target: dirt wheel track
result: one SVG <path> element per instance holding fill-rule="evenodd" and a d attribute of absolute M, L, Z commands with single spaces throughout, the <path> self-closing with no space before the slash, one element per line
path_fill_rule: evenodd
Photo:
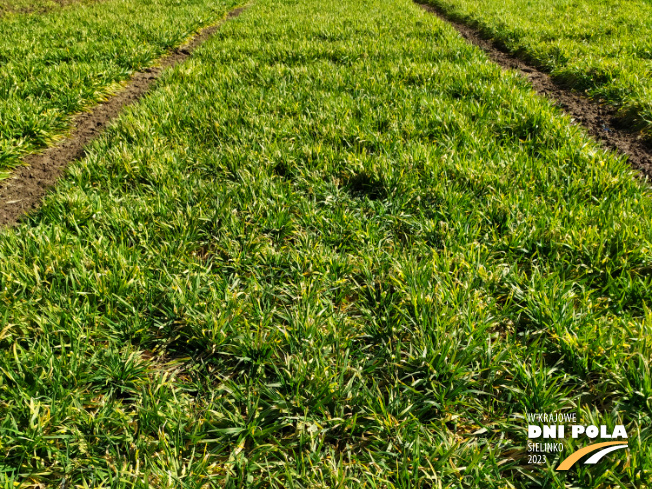
<path fill-rule="evenodd" d="M 519 70 L 527 77 L 536 91 L 552 100 L 574 119 L 578 123 L 585 127 L 590 135 L 600 141 L 608 148 L 628 156 L 629 164 L 641 173 L 643 177 L 652 177 L 652 145 L 640 135 L 620 126 L 616 113 L 616 108 L 594 102 L 586 97 L 557 84 L 549 74 L 513 55 L 491 40 L 483 38 L 478 30 L 453 19 L 442 10 L 432 5 L 415 2 L 417 5 L 455 27 L 466 40 L 484 50 L 492 61 L 507 69 Z"/>
<path fill-rule="evenodd" d="M 161 58 L 155 66 L 136 73 L 130 79 L 125 87 L 106 101 L 97 105 L 90 111 L 74 116 L 70 135 L 56 145 L 48 148 L 40 153 L 30 155 L 23 159 L 25 166 L 18 167 L 7 180 L 0 181 L 0 227 L 15 225 L 23 215 L 37 208 L 50 187 L 57 181 L 69 163 L 84 156 L 86 145 L 101 134 L 110 122 L 118 116 L 125 106 L 132 104 L 144 96 L 166 68 L 172 67 L 188 58 L 194 50 L 208 39 L 227 21 L 240 15 L 248 6 L 244 6 L 230 11 L 225 19 L 214 25 L 205 28 L 188 42 Z"/>

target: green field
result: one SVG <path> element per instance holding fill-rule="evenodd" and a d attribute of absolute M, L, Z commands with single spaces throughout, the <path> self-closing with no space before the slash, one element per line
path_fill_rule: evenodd
<path fill-rule="evenodd" d="M 652 3 L 648 0 L 506 0 L 497 1 L 475 0 L 425 0 L 431 4 L 440 7 L 452 17 L 478 28 L 485 36 L 493 38 L 510 51 L 533 63 L 550 71 L 553 77 L 562 84 L 585 93 L 596 100 L 618 107 L 621 123 L 636 130 L 641 130 L 648 138 L 652 138 L 652 30 Z"/>
<path fill-rule="evenodd" d="M 94 0 L 0 0 L 0 16 L 11 14 L 40 13 L 59 8 L 68 4 L 85 2 L 89 3 Z"/>
<path fill-rule="evenodd" d="M 12 15 L 0 19 L 0 179 L 8 175 L 7 170 L 20 163 L 20 158 L 49 144 L 68 129 L 72 115 L 93 105 L 117 89 L 133 72 L 151 64 L 166 51 L 181 44 L 200 27 L 217 22 L 234 3 L 230 0 L 219 2 L 204 0 L 107 0 L 102 2 L 61 9 L 42 15 Z"/>
<path fill-rule="evenodd" d="M 69 170 L 40 208 L 15 228 L 0 232 L 0 454 L 0 487 L 201 488 L 205 487 L 480 488 L 642 488 L 652 479 L 651 377 L 652 204 L 648 185 L 635 177 L 625 158 L 605 151 L 516 73 L 502 71 L 448 25 L 407 0 L 258 0 L 238 18 L 228 22 L 186 62 L 167 72 L 154 91 L 126 112 Z M 559 458 L 552 455 L 542 467 L 528 463 L 525 413 L 571 411 L 587 423 L 624 423 L 630 435 L 628 448 L 595 465 L 555 473 Z"/>

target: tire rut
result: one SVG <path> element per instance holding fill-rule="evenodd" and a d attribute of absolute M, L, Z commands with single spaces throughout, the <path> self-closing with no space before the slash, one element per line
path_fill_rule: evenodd
<path fill-rule="evenodd" d="M 639 133 L 632 132 L 620 124 L 615 107 L 600 104 L 582 95 L 556 83 L 550 75 L 510 53 L 492 40 L 484 38 L 477 29 L 453 19 L 440 8 L 419 2 L 414 3 L 454 27 L 468 41 L 484 50 L 491 60 L 506 69 L 518 70 L 527 77 L 536 92 L 552 100 L 573 118 L 574 122 L 581 124 L 591 136 L 600 141 L 606 147 L 627 156 L 631 166 L 640 172 L 644 180 L 652 176 L 652 144 Z"/>
<path fill-rule="evenodd" d="M 0 181 L 0 228 L 14 225 L 27 213 L 37 208 L 47 192 L 56 182 L 70 163 L 84 156 L 86 145 L 100 135 L 108 125 L 120 115 L 124 107 L 133 104 L 144 96 L 167 68 L 175 66 L 189 57 L 193 51 L 211 37 L 225 22 L 240 15 L 249 5 L 233 9 L 219 22 L 203 29 L 189 41 L 160 58 L 156 65 L 133 74 L 126 86 L 108 99 L 93 107 L 90 111 L 79 114 L 73 118 L 70 134 L 59 143 L 46 149 L 42 152 L 29 155 L 23 159 L 24 165 L 16 168 L 8 179 Z"/>

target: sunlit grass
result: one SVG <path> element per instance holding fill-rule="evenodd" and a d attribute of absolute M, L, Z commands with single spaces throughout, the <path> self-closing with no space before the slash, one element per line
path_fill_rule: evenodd
<path fill-rule="evenodd" d="M 20 158 L 49 144 L 68 129 L 72 115 L 93 105 L 118 88 L 133 72 L 151 64 L 168 50 L 181 44 L 199 28 L 218 21 L 235 2 L 211 2 L 207 0 L 108 0 L 97 3 L 86 2 L 40 15 L 12 15 L 0 18 L 0 178 L 6 177 L 8 169 L 20 163 Z"/>
<path fill-rule="evenodd" d="M 555 79 L 572 88 L 585 92 L 596 100 L 606 102 L 617 107 L 623 123 L 652 137 L 652 36 L 652 4 L 647 0 L 506 0 L 496 1 L 474 0 L 427 0 L 433 4 L 439 6 L 455 18 L 468 22 L 477 27 L 486 35 L 495 39 L 512 51 L 550 71 Z"/>
<path fill-rule="evenodd" d="M 89 3 L 95 0 L 0 0 L 0 16 L 12 14 L 41 13 L 56 9 L 74 3 L 79 3 L 84 2 Z"/>
<path fill-rule="evenodd" d="M 188 61 L 168 73 L 155 91 L 126 113 L 69 171 L 36 215 L 0 236 L 0 445 L 4 480 L 84 487 L 419 487 L 639 487 L 651 477 L 650 428 L 650 312 L 652 209 L 648 188 L 634 177 L 625 160 L 603 150 L 516 74 L 503 72 L 447 25 L 406 0 L 370 1 L 258 0 L 250 10 L 228 23 Z M 579 419 L 620 419 L 631 435 L 630 448 L 589 469 L 556 474 L 554 456 L 545 467 L 527 466 L 524 412 L 577 411 Z"/>

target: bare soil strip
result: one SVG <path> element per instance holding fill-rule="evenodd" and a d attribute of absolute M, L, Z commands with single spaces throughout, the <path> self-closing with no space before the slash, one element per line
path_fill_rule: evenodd
<path fill-rule="evenodd" d="M 70 135 L 60 143 L 40 153 L 27 156 L 24 160 L 25 166 L 21 166 L 14 170 L 12 176 L 0 183 L 0 227 L 15 225 L 24 214 L 36 208 L 47 191 L 58 179 L 68 164 L 84 155 L 84 147 L 91 141 L 100 135 L 110 122 L 118 116 L 124 107 L 137 101 L 145 94 L 166 68 L 174 66 L 187 58 L 228 20 L 236 17 L 245 10 L 247 5 L 228 12 L 226 19 L 212 26 L 206 27 L 188 42 L 161 58 L 156 66 L 134 74 L 124 88 L 104 102 L 99 104 L 90 111 L 80 114 L 74 118 Z"/>
<path fill-rule="evenodd" d="M 437 7 L 416 2 L 423 9 L 436 15 L 446 22 L 454 26 L 465 39 L 484 50 L 492 60 L 505 68 L 519 70 L 527 77 L 537 92 L 553 100 L 579 123 L 583 125 L 592 136 L 603 143 L 607 147 L 626 155 L 632 167 L 639 171 L 646 177 L 652 177 L 652 145 L 639 134 L 620 127 L 616 114 L 617 110 L 613 107 L 599 104 L 581 95 L 555 83 L 550 75 L 509 53 L 491 40 L 483 38 L 478 30 L 450 18 L 447 14 Z"/>

